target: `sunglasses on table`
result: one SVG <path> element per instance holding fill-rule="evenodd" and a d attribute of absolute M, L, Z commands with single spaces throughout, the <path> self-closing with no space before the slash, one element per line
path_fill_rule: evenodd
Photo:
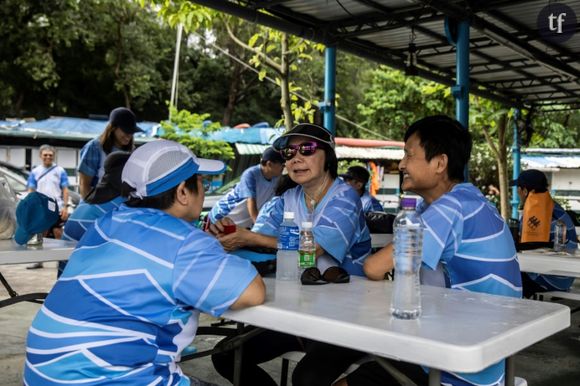
<path fill-rule="evenodd" d="M 302 274 L 300 280 L 303 285 L 321 285 L 331 283 L 337 283 L 337 284 L 350 282 L 350 276 L 346 270 L 341 267 L 335 266 L 326 269 L 322 275 L 320 270 L 316 267 L 307 268 Z"/>
<path fill-rule="evenodd" d="M 309 156 L 313 155 L 320 146 L 321 145 L 314 141 L 310 141 L 301 143 L 300 144 L 288 145 L 280 150 L 281 156 L 287 161 L 288 161 L 294 158 L 298 152 L 304 156 Z"/>

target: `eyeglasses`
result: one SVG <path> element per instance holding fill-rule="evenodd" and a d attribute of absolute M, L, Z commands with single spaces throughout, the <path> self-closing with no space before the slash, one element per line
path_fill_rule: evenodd
<path fill-rule="evenodd" d="M 300 144 L 294 145 L 289 145 L 279 151 L 281 155 L 286 161 L 288 161 L 294 158 L 298 152 L 302 155 L 309 156 L 313 155 L 320 146 L 317 142 L 310 141 L 308 142 L 304 142 Z"/>
<path fill-rule="evenodd" d="M 343 267 L 334 266 L 326 269 L 322 275 L 320 271 L 317 267 L 308 268 L 302 273 L 300 281 L 304 285 L 321 285 L 331 283 L 349 283 L 350 279 L 350 275 L 348 273 Z"/>

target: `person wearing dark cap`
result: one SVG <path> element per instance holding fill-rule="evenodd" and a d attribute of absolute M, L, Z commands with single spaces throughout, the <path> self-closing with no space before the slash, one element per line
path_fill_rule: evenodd
<path fill-rule="evenodd" d="M 517 186 L 518 195 L 522 204 L 525 208 L 526 202 L 531 195 L 540 195 L 546 196 L 545 200 L 552 209 L 548 216 L 550 223 L 548 228 L 546 223 L 546 233 L 549 229 L 549 243 L 554 241 L 556 225 L 560 221 L 566 225 L 566 250 L 571 253 L 575 253 L 578 247 L 577 240 L 577 236 L 574 224 L 567 212 L 556 202 L 552 198 L 548 190 L 548 181 L 544 173 L 535 169 L 530 169 L 522 172 L 517 179 L 511 181 L 511 186 Z M 574 282 L 574 277 L 559 276 L 555 275 L 543 275 L 535 273 L 522 272 L 523 295 L 527 298 L 531 297 L 536 293 L 551 291 L 568 291 Z M 528 213 L 524 209 L 524 214 L 520 220 L 520 224 L 527 220 Z M 527 241 L 522 238 L 523 242 Z"/>
<path fill-rule="evenodd" d="M 384 209 L 380 202 L 369 193 L 366 187 L 370 177 L 370 174 L 367 169 L 361 166 L 350 166 L 345 174 L 340 175 L 346 183 L 350 185 L 359 195 L 362 203 L 363 211 L 365 214 L 372 211 L 379 211 L 383 213 Z"/>
<path fill-rule="evenodd" d="M 359 196 L 351 187 L 338 178 L 338 166 L 333 135 L 321 126 L 306 123 L 297 125 L 274 141 L 273 147 L 279 150 L 286 162 L 289 177 L 297 186 L 286 190 L 267 212 L 261 213 L 252 230 L 223 234 L 223 221 L 212 225 L 210 229 L 218 238 L 227 251 L 247 247 L 276 248 L 284 212 L 294 212 L 294 223 L 300 226 L 304 221 L 312 222 L 316 251 L 316 267 L 309 268 L 311 273 L 317 269 L 322 276 L 330 278 L 332 272 L 363 276 L 363 264 L 371 249 L 370 234 L 366 225 Z M 275 386 L 276 382 L 258 365 L 290 351 L 305 351 L 306 355 L 297 365 L 292 375 L 292 384 L 296 386 L 317 385 L 329 385 L 353 363 L 365 354 L 348 349 L 268 330 L 246 341 L 243 346 L 244 358 L 242 362 L 241 385 Z M 231 351 L 213 355 L 212 360 L 215 368 L 223 376 L 231 381 L 234 374 L 234 355 Z"/>
<path fill-rule="evenodd" d="M 103 133 L 83 146 L 80 153 L 80 163 L 78 167 L 79 186 L 80 196 L 84 199 L 89 192 L 98 182 L 104 173 L 104 163 L 108 154 L 117 151 L 132 151 L 134 148 L 134 141 L 133 137 L 135 133 L 144 131 L 137 126 L 136 115 L 130 110 L 121 106 L 111 111 L 108 123 Z"/>
<path fill-rule="evenodd" d="M 280 154 L 270 146 L 262 153 L 260 164 L 256 165 L 245 170 L 241 176 L 240 181 L 234 188 L 220 199 L 214 206 L 209 214 L 210 223 L 214 223 L 226 217 L 230 218 L 237 226 L 245 228 L 253 225 L 257 217 L 261 207 L 274 196 L 274 191 L 279 177 L 282 173 L 284 169 L 284 160 Z"/>
<path fill-rule="evenodd" d="M 183 349 L 194 339 L 201 311 L 218 317 L 230 309 L 239 309 L 263 303 L 265 296 L 264 282 L 249 261 L 227 254 L 214 237 L 195 227 L 191 222 L 199 217 L 204 201 L 203 175 L 216 175 L 224 172 L 225 164 L 220 161 L 197 158 L 187 147 L 172 141 L 160 140 L 146 143 L 131 154 L 122 171 L 123 195 L 129 198 L 119 209 L 111 211 L 98 219 L 77 244 L 62 275 L 54 285 L 32 323 L 27 336 L 23 383 L 27 385 L 188 385 L 193 384 L 178 365 Z"/>
<path fill-rule="evenodd" d="M 87 196 L 77 207 L 65 224 L 63 235 L 63 240 L 79 241 L 86 231 L 93 226 L 94 222 L 105 214 L 119 207 L 126 199 L 121 195 L 122 187 L 121 174 L 124 166 L 130 155 L 129 152 L 120 151 L 108 155 L 104 164 L 104 174 L 97 185 L 91 190 Z M 57 277 L 60 277 L 66 265 L 66 261 L 59 261 Z"/>

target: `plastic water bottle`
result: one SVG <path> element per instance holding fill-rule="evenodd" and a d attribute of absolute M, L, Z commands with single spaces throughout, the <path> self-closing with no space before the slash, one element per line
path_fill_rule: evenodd
<path fill-rule="evenodd" d="M 298 258 L 299 236 L 299 229 L 294 220 L 294 212 L 284 212 L 284 218 L 280 227 L 280 231 L 278 239 L 278 251 L 276 257 L 277 262 L 276 275 L 276 279 L 289 281 L 294 280 L 298 281 Z"/>
<path fill-rule="evenodd" d="M 312 229 L 313 224 L 309 220 L 301 223 L 299 250 L 299 266 L 300 270 L 312 267 L 316 267 L 316 246 Z"/>
<path fill-rule="evenodd" d="M 562 220 L 558 220 L 555 225 L 554 232 L 554 242 L 553 247 L 554 251 L 558 252 L 562 252 L 566 251 L 567 235 L 566 236 L 567 230 L 566 224 Z"/>
<path fill-rule="evenodd" d="M 421 314 L 420 271 L 421 262 L 424 226 L 420 217 L 415 210 L 416 202 L 415 198 L 403 198 L 401 202 L 403 208 L 396 217 L 394 221 L 394 254 L 395 266 L 394 289 L 392 294 L 391 307 L 391 313 L 394 317 L 402 319 L 417 319 Z"/>

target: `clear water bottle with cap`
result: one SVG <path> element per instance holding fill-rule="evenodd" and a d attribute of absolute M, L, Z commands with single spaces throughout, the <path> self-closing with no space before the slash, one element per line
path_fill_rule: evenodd
<path fill-rule="evenodd" d="M 299 265 L 300 271 L 311 267 L 316 267 L 316 246 L 312 229 L 313 225 L 312 221 L 304 221 L 301 225 L 300 233 L 299 248 Z"/>
<path fill-rule="evenodd" d="M 553 247 L 554 251 L 559 252 L 566 252 L 567 234 L 567 229 L 566 224 L 562 220 L 558 220 L 555 224 L 554 233 L 554 242 Z"/>
<path fill-rule="evenodd" d="M 421 314 L 420 271 L 421 262 L 424 226 L 420 217 L 415 209 L 416 205 L 416 199 L 406 197 L 401 200 L 402 209 L 396 217 L 394 221 L 394 255 L 395 267 L 394 288 L 392 293 L 391 306 L 391 313 L 394 317 L 402 319 L 417 319 Z"/>
<path fill-rule="evenodd" d="M 280 228 L 278 240 L 278 251 L 276 257 L 277 262 L 276 275 L 276 279 L 289 281 L 294 280 L 298 281 L 298 258 L 299 236 L 299 229 L 294 220 L 294 212 L 284 212 L 284 217 Z"/>

